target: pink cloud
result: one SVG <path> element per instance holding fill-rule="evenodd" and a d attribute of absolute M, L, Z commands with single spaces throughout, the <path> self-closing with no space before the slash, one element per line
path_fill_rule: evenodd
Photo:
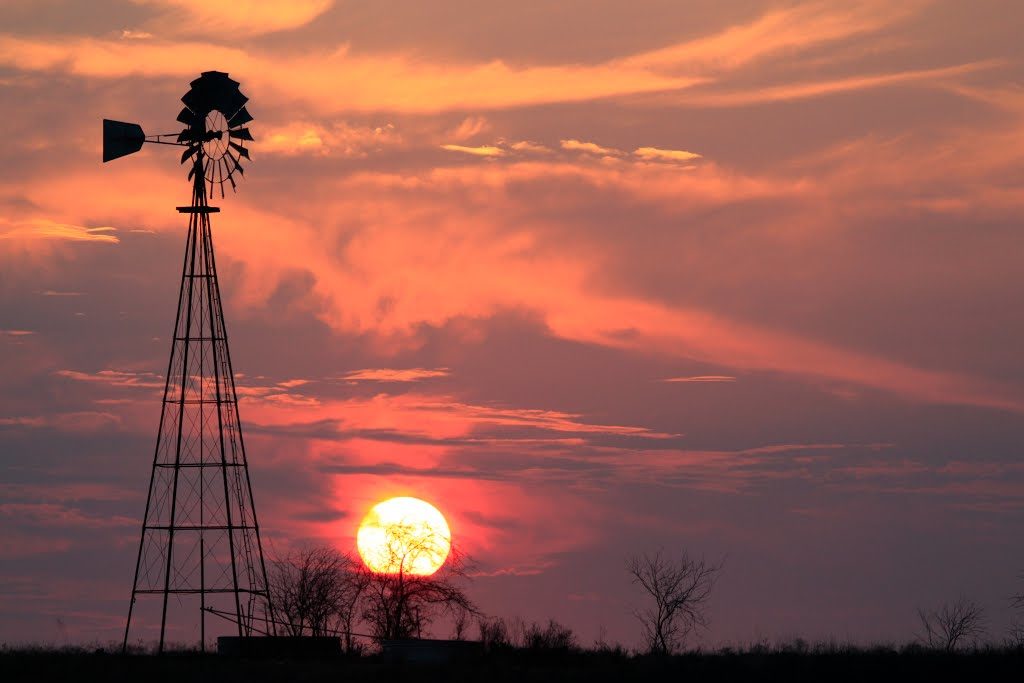
<path fill-rule="evenodd" d="M 117 229 L 109 226 L 91 227 L 62 223 L 46 219 L 34 219 L 24 222 L 9 222 L 5 225 L 0 224 L 0 240 L 22 241 L 41 240 L 56 240 L 74 242 L 95 242 L 117 244 L 120 240 L 115 234 Z"/>
<path fill-rule="evenodd" d="M 122 423 L 122 418 L 118 415 L 109 412 L 97 411 L 77 411 L 38 416 L 26 416 L 0 417 L 0 426 L 9 426 L 33 428 L 53 428 L 60 431 L 75 432 L 93 432 L 119 429 Z"/>
<path fill-rule="evenodd" d="M 427 379 L 449 376 L 451 372 L 446 368 L 429 369 L 425 368 L 406 368 L 402 369 L 386 368 L 368 368 L 347 373 L 341 378 L 347 381 L 404 382 L 415 382 Z"/>
<path fill-rule="evenodd" d="M 819 3 L 773 11 L 706 36 L 597 63 L 513 66 L 499 60 L 472 63 L 430 62 L 400 54 L 356 54 L 347 45 L 318 53 L 271 55 L 257 49 L 244 50 L 219 44 L 162 40 L 33 39 L 0 35 L 0 62 L 22 70 L 63 71 L 87 77 L 123 77 L 129 73 L 150 76 L 193 76 L 215 62 L 221 70 L 247 74 L 249 80 L 264 89 L 327 111 L 372 110 L 434 111 L 471 108 L 495 108 L 552 102 L 569 102 L 688 88 L 708 80 L 788 52 L 793 53 L 879 31 L 911 16 L 919 9 L 918 3 L 900 4 L 861 2 L 841 7 Z M 327 0 L 310 0 L 298 4 L 289 12 L 225 12 L 184 0 L 159 0 L 203 20 L 162 24 L 160 31 L 182 26 L 214 27 L 230 23 L 238 30 L 263 31 L 302 25 L 325 10 Z M 326 80 L 334 85 L 329 93 L 317 86 Z"/>
<path fill-rule="evenodd" d="M 702 375 L 698 376 L 684 376 L 667 378 L 662 380 L 663 382 L 674 383 L 731 383 L 736 381 L 736 377 L 723 375 Z"/>

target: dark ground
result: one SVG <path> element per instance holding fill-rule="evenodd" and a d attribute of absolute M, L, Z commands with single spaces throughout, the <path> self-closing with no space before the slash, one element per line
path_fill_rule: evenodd
<path fill-rule="evenodd" d="M 436 681 L 499 682 L 594 681 L 800 681 L 1013 681 L 1024 680 L 1024 649 L 991 649 L 951 654 L 914 649 L 836 649 L 829 651 L 764 651 L 756 649 L 743 652 L 694 653 L 670 657 L 631 656 L 614 652 L 537 652 L 514 650 L 486 654 L 444 665 L 417 665 L 386 661 L 382 656 L 342 657 L 331 659 L 242 659 L 192 653 L 167 655 L 123 655 L 81 650 L 0 650 L 0 681 L 128 681 L 193 683 L 207 681 L 252 683 L 302 681 L 359 682 L 370 681 L 409 681 L 417 683 Z"/>

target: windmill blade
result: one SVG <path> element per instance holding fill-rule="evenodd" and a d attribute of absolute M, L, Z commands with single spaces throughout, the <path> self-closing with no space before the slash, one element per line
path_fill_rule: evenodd
<path fill-rule="evenodd" d="M 216 109 L 227 117 L 231 116 L 240 110 L 249 99 L 241 93 L 238 82 L 231 79 L 227 73 L 216 71 L 208 71 L 202 73 L 201 77 L 192 83 L 193 88 L 201 94 L 200 100 L 206 105 L 202 113 L 207 114 L 211 109 Z"/>
<path fill-rule="evenodd" d="M 228 121 L 228 126 L 232 128 L 243 125 L 253 120 L 253 118 L 244 105 L 234 113 Z"/>
<path fill-rule="evenodd" d="M 219 160 L 216 165 L 217 169 L 218 180 L 218 184 L 220 188 L 222 198 L 226 197 L 225 196 L 224 187 L 224 181 L 222 160 Z"/>
<path fill-rule="evenodd" d="M 229 116 L 233 116 L 241 110 L 248 101 L 250 99 L 237 89 L 226 93 L 222 103 L 223 107 L 222 112 Z"/>
<path fill-rule="evenodd" d="M 192 82 L 192 86 L 199 82 L 212 86 L 215 89 L 229 89 L 238 88 L 241 84 L 229 77 L 227 73 L 214 70 L 202 72 L 199 78 Z"/>
<path fill-rule="evenodd" d="M 193 144 L 186 149 L 182 154 L 180 163 L 184 164 L 189 158 L 193 156 L 198 152 L 202 145 L 197 144 Z"/>
<path fill-rule="evenodd" d="M 199 117 L 187 107 L 181 110 L 176 119 L 179 122 L 187 126 L 193 126 L 199 122 Z"/>
<path fill-rule="evenodd" d="M 240 83 L 230 78 L 226 72 L 211 72 L 221 75 L 223 79 L 228 85 L 234 89 L 240 88 Z"/>
<path fill-rule="evenodd" d="M 236 150 L 240 155 L 248 160 L 251 160 L 249 152 L 246 148 L 241 145 L 234 142 L 229 142 L 230 147 Z"/>
<path fill-rule="evenodd" d="M 193 111 L 204 115 L 209 110 L 202 108 L 202 105 L 208 105 L 215 95 L 219 85 L 214 78 L 211 78 L 209 74 L 218 72 L 205 72 L 195 79 L 190 84 L 190 90 L 186 95 L 182 97 L 182 101 Z"/>
<path fill-rule="evenodd" d="M 229 130 L 229 136 L 233 138 L 242 140 L 255 141 L 251 134 L 248 128 L 240 128 L 233 130 Z"/>
<path fill-rule="evenodd" d="M 197 88 L 193 88 L 180 99 L 186 106 L 190 110 L 198 115 L 204 115 L 212 109 L 211 95 L 206 88 L 201 89 Z"/>
<path fill-rule="evenodd" d="M 226 153 L 226 158 L 230 158 L 234 163 L 235 168 L 240 174 L 244 176 L 244 170 L 242 167 L 238 158 L 231 154 L 230 150 Z"/>

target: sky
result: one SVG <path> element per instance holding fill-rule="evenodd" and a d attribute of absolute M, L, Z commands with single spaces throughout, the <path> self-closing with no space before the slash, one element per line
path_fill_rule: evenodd
<path fill-rule="evenodd" d="M 477 560 L 468 592 L 489 615 L 567 623 L 585 645 L 602 638 L 640 646 L 633 610 L 644 603 L 624 571 L 628 556 L 657 549 L 725 562 L 709 608 L 710 626 L 692 645 L 793 638 L 905 642 L 915 637 L 916 611 L 967 596 L 986 609 L 989 637 L 998 640 L 1015 617 L 1007 598 L 1024 588 L 1024 367 L 1021 317 L 1024 195 L 1024 5 L 990 1 L 719 2 L 708 0 L 419 1 L 409 0 L 208 3 L 191 0 L 7 0 L 0 5 L 0 103 L 7 132 L 0 157 L 0 642 L 104 642 L 120 638 L 124 626 L 173 324 L 186 224 L 174 209 L 191 196 L 176 150 L 155 146 L 105 165 L 100 162 L 102 117 L 139 122 L 150 133 L 176 132 L 179 99 L 202 70 L 228 71 L 250 98 L 253 157 L 237 194 L 218 201 L 213 230 L 254 493 L 268 555 L 311 543 L 352 550 L 357 523 L 374 503 L 396 494 L 423 497 L 445 513 L 457 545 Z"/>

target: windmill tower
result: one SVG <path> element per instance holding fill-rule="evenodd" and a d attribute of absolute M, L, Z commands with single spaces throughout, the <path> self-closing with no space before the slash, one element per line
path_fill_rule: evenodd
<path fill-rule="evenodd" d="M 181 99 L 185 106 L 176 119 L 186 127 L 178 134 L 147 136 L 137 124 L 103 120 L 103 162 L 137 152 L 145 142 L 182 146 L 181 164 L 188 164 L 192 191 L 191 205 L 176 208 L 189 219 L 178 305 L 148 494 L 123 645 L 125 649 L 133 628 L 159 626 L 159 651 L 163 652 L 169 625 L 194 629 L 197 621 L 201 646 L 205 651 L 207 611 L 214 610 L 235 620 L 239 637 L 251 635 L 258 618 L 273 630 L 267 576 L 246 458 L 213 247 L 210 217 L 220 209 L 207 203 L 217 189 L 223 198 L 225 182 L 236 188 L 236 174 L 242 175 L 241 159 L 250 159 L 244 143 L 254 140 L 245 124 L 252 121 L 238 83 L 222 72 L 204 72 Z M 146 615 L 137 610 L 137 603 L 155 603 Z"/>

